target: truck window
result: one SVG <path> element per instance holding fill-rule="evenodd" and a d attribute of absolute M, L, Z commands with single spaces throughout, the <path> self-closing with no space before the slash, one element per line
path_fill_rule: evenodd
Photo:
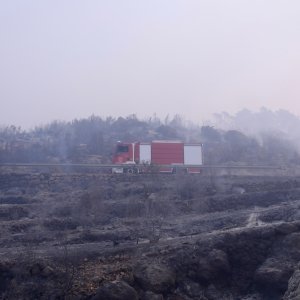
<path fill-rule="evenodd" d="M 127 153 L 129 151 L 129 147 L 128 146 L 124 146 L 120 145 L 117 147 L 117 153 Z"/>

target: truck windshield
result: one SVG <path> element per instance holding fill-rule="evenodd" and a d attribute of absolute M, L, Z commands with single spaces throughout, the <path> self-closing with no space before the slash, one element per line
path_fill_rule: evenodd
<path fill-rule="evenodd" d="M 119 145 L 117 148 L 117 153 L 127 153 L 129 149 L 129 147 L 127 146 Z"/>

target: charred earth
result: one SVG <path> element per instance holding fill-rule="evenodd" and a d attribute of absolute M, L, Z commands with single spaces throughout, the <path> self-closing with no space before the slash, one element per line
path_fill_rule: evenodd
<path fill-rule="evenodd" d="M 205 299 L 209 300 L 232 299 L 254 300 L 267 299 L 300 299 L 300 177 L 220 176 L 188 175 L 129 174 L 65 173 L 10 172 L 2 170 L 0 176 L 0 219 L 1 223 L 0 250 L 0 299 L 163 299 L 174 300 Z"/>

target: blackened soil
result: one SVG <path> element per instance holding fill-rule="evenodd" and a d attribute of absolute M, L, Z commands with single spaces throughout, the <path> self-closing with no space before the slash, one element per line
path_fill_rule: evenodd
<path fill-rule="evenodd" d="M 10 174 L 0 174 L 0 219 L 1 225 L 0 248 L 0 291 L 2 299 L 126 299 L 129 295 L 133 299 L 229 299 L 300 299 L 300 278 L 298 266 L 300 258 L 300 178 L 282 177 L 207 177 L 199 175 L 129 175 L 81 174 Z"/>

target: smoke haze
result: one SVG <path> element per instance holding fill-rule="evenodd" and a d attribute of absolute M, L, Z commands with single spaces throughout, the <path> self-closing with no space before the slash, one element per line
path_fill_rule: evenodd
<path fill-rule="evenodd" d="M 213 113 L 225 111 L 234 114 L 244 108 L 256 111 L 263 106 L 274 111 L 282 108 L 300 115 L 299 95 L 300 62 L 299 57 L 300 1 L 259 0 L 243 1 L 238 0 L 144 1 L 49 1 L 1 1 L 0 8 L 0 97 L 1 101 L 0 124 L 15 124 L 27 128 L 57 119 L 64 120 L 86 117 L 93 114 L 104 116 L 125 116 L 133 113 L 141 117 L 149 116 L 155 113 L 160 117 L 179 114 L 192 121 L 200 123 L 210 118 Z"/>

